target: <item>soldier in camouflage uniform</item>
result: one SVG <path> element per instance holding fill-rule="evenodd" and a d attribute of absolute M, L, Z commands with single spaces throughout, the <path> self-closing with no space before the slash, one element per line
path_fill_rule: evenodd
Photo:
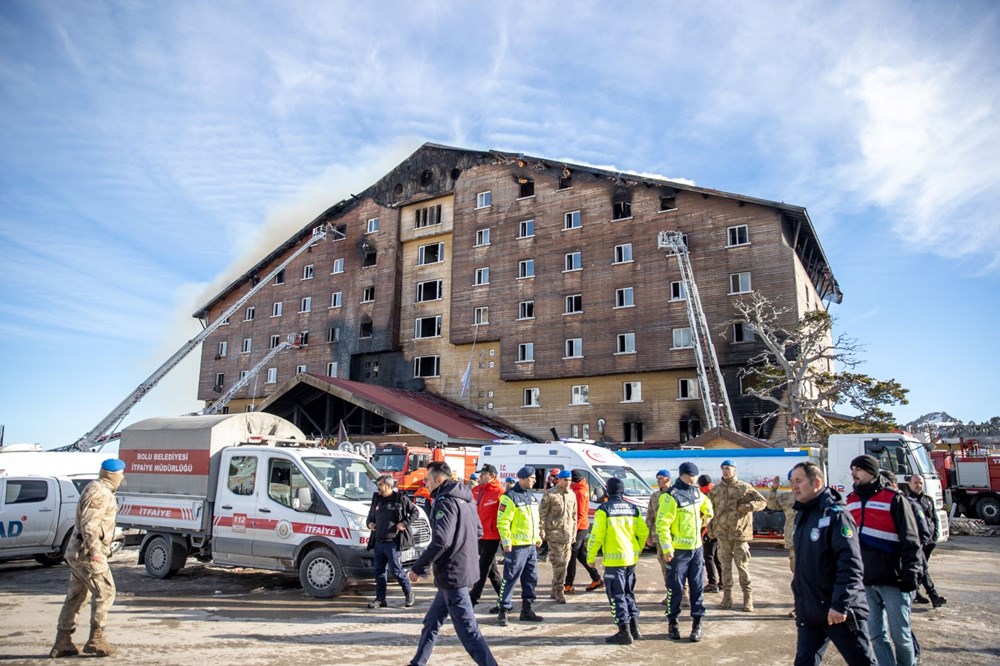
<path fill-rule="evenodd" d="M 776 476 L 772 481 L 767 500 L 766 509 L 776 511 L 781 510 L 785 514 L 784 537 L 784 545 L 789 554 L 791 572 L 795 572 L 795 555 L 793 538 L 795 519 L 795 512 L 794 508 L 795 499 L 792 492 L 779 492 L 780 478 Z"/>
<path fill-rule="evenodd" d="M 125 463 L 117 459 L 108 459 L 102 464 L 98 479 L 87 485 L 80 498 L 76 511 L 75 524 L 65 557 L 71 570 L 67 595 L 58 620 L 56 640 L 49 656 L 53 658 L 75 656 L 81 653 L 71 640 L 80 610 L 92 596 L 92 603 L 89 639 L 83 648 L 83 653 L 100 657 L 114 655 L 118 650 L 105 640 L 104 632 L 108 613 L 115 599 L 116 591 L 108 560 L 115 531 L 117 506 L 114 494 L 123 481 Z"/>
<path fill-rule="evenodd" d="M 646 546 L 655 546 L 658 560 L 661 570 L 661 577 L 665 578 L 668 564 L 664 557 L 656 532 L 656 520 L 660 496 L 670 488 L 672 481 L 668 470 L 662 469 L 656 473 L 657 489 L 651 495 L 646 513 L 645 520 L 649 533 Z M 668 604 L 668 598 L 664 598 L 661 602 L 664 606 Z"/>
<path fill-rule="evenodd" d="M 561 604 L 566 603 L 564 588 L 572 545 L 575 539 L 577 530 L 577 502 L 575 493 L 569 487 L 572 473 L 566 469 L 559 472 L 554 486 L 545 492 L 539 508 L 541 535 L 549 544 L 548 560 L 552 567 L 553 572 L 551 597 Z"/>
<path fill-rule="evenodd" d="M 710 495 L 715 514 L 708 528 L 709 537 L 718 538 L 720 559 L 722 564 L 723 599 L 718 608 L 731 609 L 733 605 L 732 589 L 734 560 L 739 577 L 744 599 L 742 610 L 749 613 L 754 610 L 750 575 L 748 566 L 750 557 L 749 543 L 752 539 L 753 531 L 752 513 L 765 509 L 766 499 L 749 484 L 737 479 L 735 462 L 727 459 L 722 464 L 722 481 L 714 486 Z"/>

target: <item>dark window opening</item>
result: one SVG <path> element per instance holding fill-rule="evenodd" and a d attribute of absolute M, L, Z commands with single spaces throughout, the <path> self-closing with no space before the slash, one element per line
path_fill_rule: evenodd
<path fill-rule="evenodd" d="M 613 219 L 618 220 L 630 218 L 632 217 L 631 202 L 625 201 L 621 201 L 613 203 Z"/>
<path fill-rule="evenodd" d="M 662 213 L 662 211 L 668 211 L 677 209 L 676 202 L 676 195 L 672 194 L 668 195 L 661 195 L 659 199 L 660 201 L 660 205 L 659 209 Z"/>
<path fill-rule="evenodd" d="M 332 327 L 328 329 L 327 343 L 335 343 L 340 341 L 340 327 Z"/>
<path fill-rule="evenodd" d="M 302 331 L 299 334 L 298 346 L 307 346 L 309 343 L 309 331 Z"/>
<path fill-rule="evenodd" d="M 450 171 L 450 176 L 452 181 L 457 181 L 463 171 L 460 168 L 456 167 Z"/>
<path fill-rule="evenodd" d="M 634 422 L 623 422 L 623 441 L 628 442 L 642 442 L 642 435 L 643 425 L 641 421 Z"/>
<path fill-rule="evenodd" d="M 518 198 L 523 198 L 535 196 L 534 180 L 522 177 L 518 179 L 519 185 L 519 191 Z"/>
<path fill-rule="evenodd" d="M 274 279 L 274 284 L 279 285 L 285 283 L 285 269 L 281 269 L 277 274 Z"/>
<path fill-rule="evenodd" d="M 373 326 L 372 322 L 363 322 L 360 324 L 359 335 L 360 338 L 371 338 L 373 335 Z"/>
<path fill-rule="evenodd" d="M 348 225 L 344 224 L 334 226 L 331 232 L 331 236 L 333 241 L 342 240 L 346 239 L 347 235 L 347 226 Z"/>
<path fill-rule="evenodd" d="M 225 378 L 224 373 L 216 373 L 216 380 L 212 390 L 220 394 L 224 386 Z"/>
<path fill-rule="evenodd" d="M 441 223 L 441 205 L 434 205 L 415 210 L 415 228 L 422 228 L 439 224 Z"/>
<path fill-rule="evenodd" d="M 559 179 L 558 189 L 567 189 L 572 187 L 572 173 L 570 169 L 564 168 L 561 175 Z"/>
<path fill-rule="evenodd" d="M 696 416 L 692 416 L 692 417 L 681 419 L 679 423 L 679 441 L 683 443 L 691 439 L 698 437 L 702 432 L 700 419 Z"/>
<path fill-rule="evenodd" d="M 762 439 L 764 438 L 764 429 L 765 417 L 761 416 L 742 416 L 740 422 L 740 432 Z"/>
<path fill-rule="evenodd" d="M 373 249 L 365 252 L 363 259 L 362 267 L 370 267 L 376 265 L 377 256 L 377 252 Z"/>
<path fill-rule="evenodd" d="M 420 183 L 422 187 L 426 187 L 430 186 L 433 182 L 433 173 L 430 169 L 426 169 L 421 173 L 420 178 Z"/>

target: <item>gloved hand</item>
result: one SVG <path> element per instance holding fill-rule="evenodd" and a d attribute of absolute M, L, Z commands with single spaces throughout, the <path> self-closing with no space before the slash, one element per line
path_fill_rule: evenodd
<path fill-rule="evenodd" d="M 918 590 L 918 581 L 914 578 L 905 578 L 900 581 L 899 588 L 902 592 L 912 592 Z"/>

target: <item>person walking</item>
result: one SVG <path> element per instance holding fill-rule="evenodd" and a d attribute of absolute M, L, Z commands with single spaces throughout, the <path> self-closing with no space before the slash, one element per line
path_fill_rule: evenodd
<path fill-rule="evenodd" d="M 649 533 L 646 546 L 656 546 L 657 560 L 661 569 L 661 576 L 666 581 L 667 562 L 663 556 L 663 552 L 658 540 L 656 522 L 660 496 L 670 488 L 672 481 L 669 471 L 661 468 L 656 474 L 657 489 L 652 492 L 647 508 L 645 519 Z M 669 604 L 669 595 L 660 602 L 665 606 Z"/>
<path fill-rule="evenodd" d="M 922 546 L 924 557 L 924 572 L 920 582 L 929 597 L 924 597 L 917 591 L 913 602 L 923 604 L 930 603 L 937 608 L 947 603 L 947 599 L 939 594 L 934 583 L 929 574 L 929 560 L 941 535 L 941 523 L 940 516 L 936 509 L 933 498 L 924 493 L 924 478 L 920 473 L 914 473 L 910 478 L 907 485 L 902 488 L 919 507 L 932 533 L 929 542 Z"/>
<path fill-rule="evenodd" d="M 797 636 L 796 666 L 819 666 L 831 640 L 849 666 L 868 666 L 876 664 L 875 657 L 870 644 L 867 621 L 869 610 L 863 582 L 863 564 L 856 524 L 844 505 L 841 495 L 834 488 L 826 487 L 822 469 L 813 462 L 802 462 L 793 467 L 790 478 L 795 510 L 794 544 L 797 554 L 792 584 L 796 614 Z"/>
<path fill-rule="evenodd" d="M 604 640 L 610 644 L 628 645 L 642 637 L 638 623 L 639 611 L 635 602 L 634 591 L 636 583 L 635 566 L 648 537 L 648 530 L 643 516 L 637 507 L 623 500 L 624 482 L 615 476 L 607 480 L 608 499 L 595 511 L 594 525 L 588 541 L 587 562 L 593 567 L 598 553 L 602 553 L 605 585 L 613 616 L 618 632 Z"/>
<path fill-rule="evenodd" d="M 499 626 L 507 626 L 509 612 L 512 608 L 513 589 L 515 582 L 520 581 L 522 603 L 519 620 L 540 623 L 544 619 L 533 611 L 532 605 L 536 598 L 535 590 L 538 578 L 537 548 L 541 543 L 538 502 L 532 491 L 535 481 L 535 469 L 529 465 L 518 470 L 516 484 L 501 496 L 498 510 L 497 525 L 504 554 L 504 571 L 497 605 Z"/>
<path fill-rule="evenodd" d="M 708 526 L 703 524 L 703 556 L 705 561 L 706 579 L 705 592 L 716 593 L 721 590 L 721 563 L 718 553 L 718 539 L 708 536 Z M 701 474 L 697 480 L 700 492 L 706 497 L 710 496 L 713 486 L 711 477 L 707 474 Z"/>
<path fill-rule="evenodd" d="M 660 496 L 656 522 L 657 537 L 667 563 L 665 581 L 668 591 L 668 639 L 680 640 L 678 620 L 681 610 L 681 601 L 685 584 L 689 587 L 690 608 L 693 621 L 690 639 L 693 643 L 702 640 L 702 621 L 705 614 L 704 597 L 704 569 L 702 539 L 703 525 L 710 524 L 713 517 L 713 508 L 710 500 L 702 495 L 696 483 L 698 468 L 693 462 L 683 462 L 679 468 L 679 477 L 669 489 Z"/>
<path fill-rule="evenodd" d="M 557 603 L 566 604 L 566 598 L 564 589 L 568 565 L 574 540 L 576 535 L 577 515 L 576 497 L 569 487 L 571 480 L 571 471 L 563 470 L 558 473 L 555 485 L 544 493 L 539 508 L 539 513 L 541 536 L 549 545 L 549 556 L 548 560 L 552 567 L 552 587 L 550 595 Z"/>
<path fill-rule="evenodd" d="M 371 534 L 366 549 L 374 551 L 374 563 L 376 590 L 374 599 L 368 603 L 368 608 L 382 608 L 387 606 L 387 579 L 389 573 L 398 582 L 404 594 L 406 607 L 413 606 L 415 599 L 411 584 L 401 563 L 401 553 L 413 547 L 413 538 L 409 527 L 411 522 L 418 518 L 418 509 L 405 493 L 397 492 L 393 476 L 383 475 L 376 480 L 376 491 L 373 495 L 366 522 Z"/>
<path fill-rule="evenodd" d="M 750 556 L 749 543 L 753 537 L 753 512 L 764 510 L 767 501 L 753 487 L 737 478 L 736 463 L 729 458 L 721 464 L 722 481 L 713 488 L 710 497 L 716 515 L 709 526 L 709 534 L 719 540 L 719 551 L 722 567 L 723 599 L 718 608 L 730 610 L 733 606 L 733 567 L 737 569 L 743 594 L 743 612 L 752 612 L 754 608 L 749 564 Z"/>
<path fill-rule="evenodd" d="M 111 656 L 118 653 L 117 648 L 107 641 L 105 634 L 108 614 L 115 600 L 116 590 L 108 559 L 112 553 L 111 546 L 116 527 L 117 507 L 115 495 L 124 478 L 125 462 L 118 459 L 107 459 L 102 463 L 97 479 L 89 483 L 82 492 L 77 505 L 74 522 L 66 553 L 70 574 L 67 594 L 57 621 L 57 635 L 50 653 L 51 659 L 80 655 L 80 650 L 72 641 L 78 615 L 82 607 L 91 599 L 90 635 L 82 650 L 84 654 L 100 657 Z"/>
<path fill-rule="evenodd" d="M 912 598 L 922 571 L 920 545 L 916 522 L 909 501 L 889 485 L 879 471 L 878 460 L 869 454 L 852 459 L 851 467 L 854 489 L 847 499 L 847 506 L 858 528 L 864 569 L 863 580 L 869 608 L 868 629 L 879 665 L 914 666 L 915 657 L 910 615 Z"/>
<path fill-rule="evenodd" d="M 497 528 L 497 515 L 500 497 L 506 491 L 497 477 L 496 467 L 491 464 L 484 464 L 479 472 L 479 484 L 472 491 L 483 533 L 478 543 L 479 565 L 479 578 L 469 594 L 473 605 L 479 603 L 487 578 L 494 589 L 495 593 L 499 595 L 501 587 L 501 579 L 496 564 L 496 555 L 500 545 L 500 537 Z"/>
<path fill-rule="evenodd" d="M 589 591 L 604 588 L 604 581 L 596 568 L 590 566 L 586 561 L 587 542 L 590 531 L 590 490 L 585 475 L 579 470 L 572 470 L 570 488 L 574 492 L 577 502 L 577 517 L 576 536 L 571 548 L 571 556 L 567 568 L 566 582 L 564 586 L 564 593 L 569 594 L 575 593 L 575 580 L 577 564 L 584 568 L 592 580 L 585 589 Z"/>
<path fill-rule="evenodd" d="M 425 615 L 416 653 L 409 666 L 424 666 L 429 660 L 441 627 L 449 615 L 460 642 L 478 666 L 496 666 L 496 662 L 478 625 L 469 595 L 469 587 L 476 582 L 479 568 L 477 543 L 482 532 L 469 489 L 462 483 L 452 480 L 452 471 L 447 463 L 436 461 L 428 464 L 427 485 L 434 499 L 431 543 L 411 567 L 407 577 L 414 584 L 432 568 L 437 592 Z"/>

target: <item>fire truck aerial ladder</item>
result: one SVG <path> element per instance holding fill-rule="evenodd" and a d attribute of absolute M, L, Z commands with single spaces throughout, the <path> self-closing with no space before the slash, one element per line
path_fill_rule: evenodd
<path fill-rule="evenodd" d="M 98 444 L 103 445 L 101 440 L 124 420 L 133 407 L 150 391 L 184 358 L 242 307 L 251 298 L 300 255 L 310 250 L 312 246 L 326 237 L 329 225 L 322 225 L 313 229 L 311 237 L 242 296 L 197 335 L 187 342 L 133 391 L 125 399 L 83 436 L 65 449 L 88 450 Z"/>
<path fill-rule="evenodd" d="M 698 377 L 703 405 L 709 428 L 721 426 L 733 431 L 736 430 L 731 407 L 712 339 L 693 274 L 688 249 L 683 234 L 676 231 L 661 231 L 658 235 L 658 248 L 667 250 L 677 258 L 681 276 L 681 281 L 686 293 L 686 307 L 691 330 L 692 343 L 698 369 Z"/>
<path fill-rule="evenodd" d="M 216 415 L 230 402 L 237 392 L 247 385 L 273 357 L 290 348 L 298 348 L 300 344 L 300 334 L 290 334 L 287 341 L 283 342 L 272 349 L 225 393 L 220 398 L 200 412 L 201 415 Z"/>

